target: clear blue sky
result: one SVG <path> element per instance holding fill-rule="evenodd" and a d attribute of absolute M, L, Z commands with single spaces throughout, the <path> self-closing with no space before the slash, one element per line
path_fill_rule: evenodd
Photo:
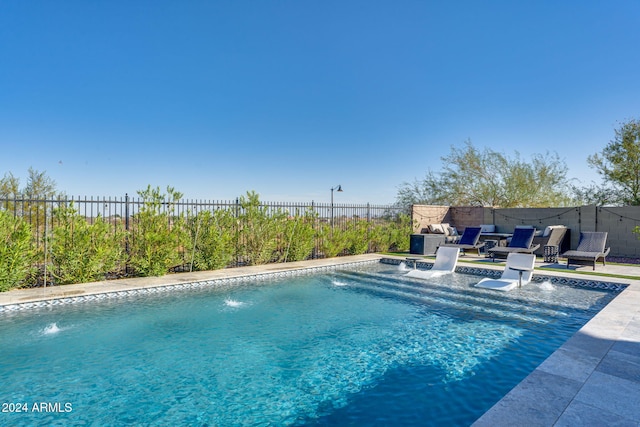
<path fill-rule="evenodd" d="M 427 170 L 441 171 L 441 158 L 469 138 L 477 148 L 489 147 L 509 155 L 555 152 L 569 165 L 569 176 L 587 184 L 600 178 L 586 163 L 587 156 L 600 151 L 612 139 L 619 122 L 640 117 L 640 0 L 374 1 L 265 0 L 171 1 L 1 0 L 0 11 L 0 176 L 10 171 L 24 183 L 29 167 L 45 172 L 69 195 L 119 196 L 152 186 L 173 186 L 191 199 L 231 199 L 254 189 L 264 201 L 329 201 L 331 187 L 341 183 L 345 191 L 336 195 L 336 202 L 393 203 L 400 184 L 424 177 Z"/>

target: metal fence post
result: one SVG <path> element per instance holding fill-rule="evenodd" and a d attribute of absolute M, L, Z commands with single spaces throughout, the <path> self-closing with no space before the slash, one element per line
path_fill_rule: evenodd
<path fill-rule="evenodd" d="M 130 228 L 129 219 L 129 198 L 128 193 L 125 193 L 125 250 L 128 257 L 130 255 L 129 238 L 129 232 Z"/>
<path fill-rule="evenodd" d="M 318 226 L 318 222 L 315 214 L 315 212 L 316 214 L 314 201 L 312 200 L 310 205 L 311 209 L 313 222 L 314 238 L 314 250 L 312 251 L 311 258 L 315 260 L 318 256 L 319 249 Z"/>
<path fill-rule="evenodd" d="M 371 216 L 370 203 L 367 203 L 367 221 L 368 225 L 367 230 L 367 253 L 371 253 L 371 226 L 372 228 L 371 220 Z"/>
<path fill-rule="evenodd" d="M 240 198 L 236 197 L 235 202 L 235 215 L 236 219 L 235 224 L 236 230 L 236 246 L 235 250 L 236 266 L 240 266 L 240 253 L 239 249 L 240 245 L 240 204 L 239 199 Z"/>

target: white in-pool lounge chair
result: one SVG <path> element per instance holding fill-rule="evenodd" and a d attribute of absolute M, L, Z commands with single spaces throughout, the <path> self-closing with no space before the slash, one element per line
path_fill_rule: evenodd
<path fill-rule="evenodd" d="M 423 270 L 413 269 L 404 276 L 427 279 L 440 276 L 454 272 L 455 270 L 459 255 L 460 249 L 452 247 L 444 247 L 442 246 L 437 249 L 436 258 L 433 267 L 429 270 Z"/>
<path fill-rule="evenodd" d="M 509 253 L 507 257 L 507 263 L 500 279 L 484 278 L 474 286 L 502 291 L 508 291 L 525 284 L 531 280 L 532 276 L 536 257 L 535 254 Z"/>

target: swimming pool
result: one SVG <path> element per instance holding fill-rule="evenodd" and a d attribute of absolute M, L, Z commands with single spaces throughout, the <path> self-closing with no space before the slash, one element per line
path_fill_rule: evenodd
<path fill-rule="evenodd" d="M 313 275 L 301 274 L 289 278 L 221 281 L 181 292 L 144 293 L 123 298 L 97 300 L 90 304 L 49 305 L 25 311 L 2 311 L 0 331 L 2 402 L 13 404 L 0 417 L 13 425 L 55 424 L 126 425 L 470 425 L 615 296 L 616 292 L 541 282 L 504 294 L 471 287 L 480 278 L 472 274 L 458 274 L 426 283 L 418 279 L 404 279 L 398 266 L 377 263 Z M 14 411 L 21 402 L 26 404 L 26 412 Z"/>

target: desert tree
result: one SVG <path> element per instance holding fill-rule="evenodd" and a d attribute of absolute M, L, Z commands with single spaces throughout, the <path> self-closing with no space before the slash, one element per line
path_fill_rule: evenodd
<path fill-rule="evenodd" d="M 614 130 L 614 139 L 607 144 L 601 152 L 588 157 L 588 164 L 596 170 L 603 180 L 602 184 L 599 188 L 606 188 L 604 192 L 599 192 L 605 195 L 604 202 L 609 204 L 630 205 L 640 205 L 640 119 L 631 119 L 622 123 Z"/>
<path fill-rule="evenodd" d="M 567 206 L 573 203 L 573 199 L 570 195 L 566 164 L 555 153 L 535 154 L 526 159 L 522 158 L 518 152 L 511 156 L 486 148 L 479 150 L 468 139 L 462 147 L 452 146 L 449 154 L 441 158 L 443 167 L 440 172 L 428 171 L 424 179 L 402 184 L 398 189 L 397 204 L 408 208 L 412 204 L 436 204 L 441 205 L 511 207 L 534 207 Z"/>

